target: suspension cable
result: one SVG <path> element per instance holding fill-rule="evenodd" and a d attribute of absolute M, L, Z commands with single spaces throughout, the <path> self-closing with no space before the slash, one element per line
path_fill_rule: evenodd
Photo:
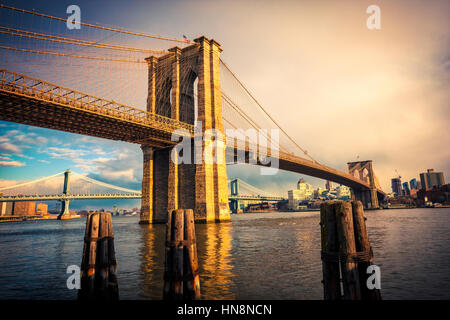
<path fill-rule="evenodd" d="M 110 27 L 103 26 L 80 22 L 80 25 L 110 31 L 131 35 L 139 36 L 143 37 L 175 42 L 187 44 L 192 44 L 195 43 L 188 40 L 183 40 L 172 38 L 164 37 L 157 35 L 151 35 L 138 32 L 134 32 Z M 15 11 L 29 14 L 43 17 L 60 21 L 66 22 L 67 19 L 56 17 L 49 15 L 32 11 L 17 8 L 1 4 L 0 3 L 0 8 L 3 8 Z"/>
<path fill-rule="evenodd" d="M 24 37 L 42 40 L 57 42 L 61 43 L 74 44 L 84 46 L 95 47 L 114 50 L 118 50 L 125 51 L 146 53 L 161 54 L 168 54 L 169 51 L 145 49 L 129 47 L 95 42 L 84 40 L 80 40 L 71 38 L 63 37 L 40 33 L 33 32 L 24 30 L 5 27 L 0 26 L 0 29 L 6 30 L 8 31 L 0 31 L 2 33 L 20 37 Z"/>
<path fill-rule="evenodd" d="M 147 62 L 145 61 L 141 61 L 137 60 L 137 61 L 130 60 L 116 59 L 99 57 L 91 56 L 85 56 L 68 54 L 53 52 L 42 51 L 26 49 L 19 48 L 15 48 L 3 46 L 0 46 L 0 49 L 3 49 L 16 51 L 33 53 L 60 56 L 76 58 L 85 59 L 104 61 L 123 62 L 130 63 L 147 64 Z"/>
<path fill-rule="evenodd" d="M 55 174 L 51 176 L 41 178 L 31 181 L 27 182 L 12 186 L 4 187 L 0 188 L 0 192 L 1 191 L 5 190 L 19 187 L 27 185 L 38 182 L 42 181 L 47 180 L 54 177 L 66 173 L 64 172 L 66 171 Z"/>
<path fill-rule="evenodd" d="M 260 108 L 269 118 L 269 119 L 273 121 L 280 130 L 287 136 L 289 140 L 295 144 L 303 153 L 313 161 L 317 163 L 319 163 L 319 162 L 309 155 L 308 152 L 298 145 L 282 128 L 270 115 L 262 106 L 259 102 L 251 93 L 245 86 L 237 77 L 225 62 L 221 59 L 220 60 L 220 61 L 232 75 L 240 85 L 246 92 L 255 102 Z"/>
<path fill-rule="evenodd" d="M 141 193 L 141 191 L 124 188 L 116 186 L 106 183 L 98 181 L 88 177 L 85 175 L 74 172 L 71 172 L 74 174 L 78 176 L 79 178 L 92 183 L 106 187 L 122 191 L 133 193 Z"/>

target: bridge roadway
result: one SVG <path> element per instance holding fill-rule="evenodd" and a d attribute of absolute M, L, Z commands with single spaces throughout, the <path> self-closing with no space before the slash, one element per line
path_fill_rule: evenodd
<path fill-rule="evenodd" d="M 7 196 L 0 196 L 0 202 L 7 202 L 30 201 L 39 201 L 62 200 L 83 200 L 90 199 L 88 200 L 97 199 L 139 199 L 142 197 L 141 193 L 137 194 L 70 194 L 66 195 L 62 194 L 56 195 L 29 195 Z M 252 196 L 248 195 L 240 195 L 234 196 L 230 195 L 229 198 L 231 200 L 247 200 L 270 201 L 276 201 L 285 200 L 285 198 L 281 197 Z"/>
<path fill-rule="evenodd" d="M 6 202 L 29 201 L 39 201 L 62 200 L 80 200 L 91 199 L 89 200 L 96 199 L 140 199 L 142 196 L 140 192 L 136 194 L 70 194 L 48 195 L 28 195 L 6 196 L 0 196 L 0 202 Z"/>
<path fill-rule="evenodd" d="M 277 201 L 286 200 L 286 199 L 282 197 L 268 196 L 261 196 L 243 195 L 229 195 L 229 200 L 241 200 L 246 201 L 244 200 L 255 201 Z"/>
<path fill-rule="evenodd" d="M 185 129 L 192 137 L 194 129 L 192 125 L 145 111 L 100 98 L 84 93 L 20 74 L 5 70 L 0 70 L 0 120 L 13 122 L 114 140 L 118 140 L 152 146 L 156 148 L 164 148 L 172 146 L 177 143 L 171 140 L 171 133 L 177 129 Z M 370 190 L 369 184 L 349 174 L 286 152 L 281 152 L 276 157 L 279 161 L 279 169 L 290 171 L 324 179 L 348 186 L 356 190 Z M 227 156 L 236 157 L 239 151 L 244 151 L 247 160 L 251 154 L 248 144 L 244 146 L 237 146 L 227 138 Z M 385 195 L 382 190 L 377 190 L 378 194 Z M 257 165 L 264 165 L 258 161 Z"/>

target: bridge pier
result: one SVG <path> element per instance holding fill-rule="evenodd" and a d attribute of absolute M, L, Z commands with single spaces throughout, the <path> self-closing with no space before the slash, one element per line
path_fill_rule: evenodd
<path fill-rule="evenodd" d="M 230 209 L 232 213 L 238 213 L 239 207 L 239 202 L 240 201 L 232 199 L 234 200 L 230 200 Z"/>
<path fill-rule="evenodd" d="M 71 202 L 67 199 L 63 199 L 62 201 L 61 199 L 61 212 L 58 217 L 59 218 L 56 219 L 61 220 L 64 215 L 68 215 L 70 214 L 69 207 L 69 202 Z M 64 195 L 68 195 L 69 191 L 70 175 L 71 172 L 70 169 L 67 169 L 64 173 L 64 180 L 63 193 Z"/>
<path fill-rule="evenodd" d="M 370 185 L 370 189 L 368 190 L 351 190 L 352 194 L 352 200 L 357 200 L 361 201 L 366 209 L 378 209 L 379 207 L 377 188 L 379 189 L 379 184 L 375 176 L 372 163 L 372 160 L 368 160 L 364 161 L 360 161 L 352 162 L 347 163 L 349 173 L 358 178 L 366 182 Z"/>
<path fill-rule="evenodd" d="M 169 50 L 170 54 L 158 58 L 154 57 L 147 58 L 149 69 L 149 80 L 147 106 L 148 111 L 197 126 L 202 131 L 196 132 L 196 144 L 191 140 L 191 159 L 174 162 L 178 157 L 178 152 L 174 147 L 162 148 L 142 145 L 144 161 L 143 165 L 142 200 L 140 223 L 144 224 L 155 223 L 165 223 L 169 212 L 179 208 L 194 209 L 194 221 L 204 223 L 230 221 L 226 164 L 226 159 L 220 83 L 219 57 L 221 50 L 220 45 L 215 41 L 203 37 L 193 40 L 197 43 L 182 49 L 176 47 Z M 195 116 L 194 81 L 198 78 L 198 83 L 197 120 Z M 215 132 L 212 137 L 205 138 L 205 133 Z"/>
<path fill-rule="evenodd" d="M 352 200 L 357 201 L 361 201 L 365 209 L 378 209 L 379 207 L 379 203 L 376 189 L 373 188 L 369 190 L 360 190 L 354 191 L 352 188 L 351 192 L 352 196 Z"/>
<path fill-rule="evenodd" d="M 61 204 L 62 204 L 60 216 L 63 215 L 68 214 L 66 215 L 70 214 L 69 207 L 70 200 L 61 200 Z"/>

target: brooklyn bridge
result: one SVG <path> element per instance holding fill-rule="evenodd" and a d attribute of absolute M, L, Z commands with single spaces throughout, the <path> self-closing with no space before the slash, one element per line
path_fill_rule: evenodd
<path fill-rule="evenodd" d="M 299 173 L 332 181 L 350 187 L 354 199 L 361 200 L 366 208 L 377 208 L 384 196 L 375 174 L 372 161 L 348 162 L 347 173 L 330 167 L 316 160 L 293 139 L 262 106 L 251 92 L 221 58 L 222 46 L 215 40 L 200 36 L 192 41 L 174 39 L 81 22 L 81 30 L 67 30 L 65 19 L 41 13 L 0 5 L 2 21 L 0 28 L 0 120 L 108 139 L 124 141 L 141 145 L 143 156 L 143 174 L 141 196 L 141 223 L 165 223 L 168 209 L 193 208 L 197 222 L 220 222 L 230 220 L 227 164 L 242 162 Z M 190 156 L 192 161 L 177 161 L 177 156 L 186 158 L 186 154 L 173 151 L 183 139 L 191 139 L 191 146 L 202 155 L 200 162 Z M 256 137 L 248 133 L 257 132 Z"/>

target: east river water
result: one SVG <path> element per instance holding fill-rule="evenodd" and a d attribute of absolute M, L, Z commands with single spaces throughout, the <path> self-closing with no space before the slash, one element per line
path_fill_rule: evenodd
<path fill-rule="evenodd" d="M 232 215 L 232 223 L 196 225 L 202 299 L 322 299 L 323 295 L 320 253 L 319 212 L 293 213 L 275 213 Z M 381 290 L 383 299 L 450 299 L 450 208 L 440 209 L 407 209 L 366 211 L 369 236 L 374 252 L 375 263 L 381 268 Z M 85 225 L 85 218 L 67 221 L 35 221 L 0 224 L 0 299 L 76 299 L 76 290 L 69 290 L 66 285 L 67 277 L 66 270 L 69 265 L 80 265 Z M 138 217 L 113 217 L 113 223 L 118 269 L 119 293 L 121 299 L 161 299 L 164 259 L 165 225 L 138 225 Z"/>

